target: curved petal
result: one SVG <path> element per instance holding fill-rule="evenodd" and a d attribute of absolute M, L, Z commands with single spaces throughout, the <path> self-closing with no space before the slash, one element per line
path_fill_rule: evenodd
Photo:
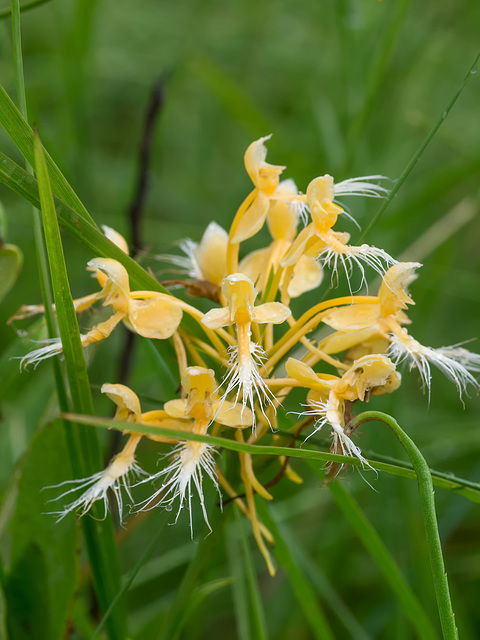
<path fill-rule="evenodd" d="M 374 326 L 377 322 L 380 316 L 380 306 L 377 304 L 352 304 L 354 305 L 334 309 L 323 317 L 322 322 L 339 331 L 355 331 L 368 328 Z"/>
<path fill-rule="evenodd" d="M 269 302 L 260 305 L 254 308 L 252 314 L 252 321 L 260 323 L 268 323 L 279 324 L 285 321 L 291 314 L 290 308 L 279 302 Z"/>
<path fill-rule="evenodd" d="M 216 308 L 212 309 L 206 313 L 201 320 L 202 324 L 211 329 L 216 329 L 233 324 L 230 316 L 230 312 L 228 306 L 223 308 Z"/>
<path fill-rule="evenodd" d="M 226 262 L 228 239 L 228 233 L 219 225 L 215 222 L 211 222 L 208 226 L 204 234 L 200 243 L 196 245 L 193 251 L 195 257 L 203 279 L 220 286 L 223 279 L 227 274 Z"/>
<path fill-rule="evenodd" d="M 308 291 L 315 289 L 320 285 L 323 279 L 323 270 L 319 262 L 312 258 L 303 254 L 295 266 L 293 271 L 293 275 L 288 286 L 288 295 L 292 298 L 297 297 Z"/>
<path fill-rule="evenodd" d="M 238 428 L 242 427 L 251 427 L 253 423 L 253 414 L 250 408 L 248 407 L 225 400 L 223 401 L 221 410 L 215 415 L 214 421 L 225 426 Z"/>
<path fill-rule="evenodd" d="M 243 215 L 232 238 L 232 243 L 239 243 L 251 237 L 261 230 L 265 220 L 269 207 L 270 199 L 263 191 L 258 191 L 257 195 L 250 206 Z"/>
<path fill-rule="evenodd" d="M 330 388 L 327 382 L 319 378 L 312 368 L 300 361 L 290 357 L 285 364 L 285 368 L 289 377 L 293 378 L 299 382 L 304 386 L 308 388 Z"/>
<path fill-rule="evenodd" d="M 169 401 L 164 404 L 164 409 L 167 414 L 172 417 L 184 419 L 189 417 L 186 415 L 187 405 L 187 399 L 174 399 Z"/>
<path fill-rule="evenodd" d="M 114 384 L 106 383 L 102 385 L 101 392 L 106 394 L 117 406 L 117 410 L 115 418 L 121 420 L 126 420 L 133 413 L 139 421 L 141 418 L 141 409 L 140 402 L 137 395 L 128 387 L 122 384 Z"/>
<path fill-rule="evenodd" d="M 125 253 L 129 256 L 129 248 L 126 239 L 118 232 L 114 229 L 106 225 L 102 225 L 102 229 L 105 236 Z"/>
<path fill-rule="evenodd" d="M 239 266 L 239 271 L 242 273 L 255 283 L 259 281 L 263 283 L 263 277 L 266 271 L 268 265 L 271 252 L 271 248 L 267 246 L 267 248 L 256 250 L 247 255 L 241 262 Z M 258 289 L 262 289 L 261 285 Z"/>
<path fill-rule="evenodd" d="M 280 262 L 281 267 L 286 267 L 294 265 L 298 262 L 305 251 L 309 240 L 315 232 L 312 222 L 300 232 L 295 240 Z"/>
<path fill-rule="evenodd" d="M 318 348 L 328 354 L 333 354 L 348 350 L 363 342 L 380 335 L 377 326 L 371 328 L 355 331 L 343 332 L 339 331 L 332 334 L 323 340 L 318 344 Z"/>
<path fill-rule="evenodd" d="M 182 319 L 182 310 L 175 303 L 161 297 L 144 300 L 130 300 L 129 305 L 129 309 L 128 320 L 136 332 L 143 337 L 158 339 L 165 339 L 171 337 L 178 327 Z"/>

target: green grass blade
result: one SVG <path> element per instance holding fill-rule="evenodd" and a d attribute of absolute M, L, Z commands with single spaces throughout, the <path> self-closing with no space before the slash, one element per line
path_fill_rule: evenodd
<path fill-rule="evenodd" d="M 59 224 L 74 237 L 78 240 L 96 256 L 110 257 L 122 263 L 130 274 L 132 288 L 153 290 L 168 293 L 165 289 L 149 274 L 132 259 L 108 239 L 104 235 L 98 228 L 83 217 L 73 208 L 58 197 L 54 196 L 55 207 L 57 212 Z M 37 184 L 36 180 L 9 158 L 0 152 L 0 180 L 16 193 L 36 207 L 40 206 Z"/>
<path fill-rule="evenodd" d="M 103 617 L 92 636 L 90 640 L 95 640 L 107 622 L 117 604 L 125 595 L 135 579 L 139 572 L 152 555 L 164 534 L 164 525 L 162 524 L 157 532 L 135 566 L 131 571 L 127 579 L 123 581 L 122 587 L 121 587 L 105 612 Z"/>
<path fill-rule="evenodd" d="M 65 365 L 73 407 L 85 413 L 93 413 L 93 405 L 78 325 L 69 286 L 60 234 L 51 190 L 47 165 L 39 136 L 35 136 L 35 166 L 37 174 L 46 243 L 52 280 L 55 284 L 54 295 L 60 334 L 65 358 Z M 111 518 L 107 518 L 102 524 L 86 517 L 82 522 L 97 593 L 102 611 L 106 609 L 120 587 L 120 574 Z M 90 475 L 100 467 L 101 463 L 98 439 L 95 433 L 86 434 L 84 430 L 74 428 L 77 450 L 72 452 L 72 466 L 75 474 L 80 473 L 85 477 Z M 117 607 L 109 619 L 108 624 L 109 637 L 113 640 L 122 640 L 126 634 L 126 620 L 124 607 Z M 96 507 L 93 511 L 94 517 L 101 518 L 101 512 Z"/>
<path fill-rule="evenodd" d="M 434 640 L 438 638 L 434 628 L 418 599 L 404 579 L 395 561 L 392 557 L 378 534 L 361 510 L 354 498 L 349 494 L 340 481 L 336 480 L 328 484 L 330 492 L 382 573 L 398 600 L 406 616 L 410 621 L 420 640 Z"/>
<path fill-rule="evenodd" d="M 227 529 L 225 537 L 229 567 L 233 580 L 232 585 L 232 592 L 237 634 L 239 640 L 250 640 L 249 604 L 249 593 L 247 587 L 247 578 L 245 565 L 242 561 L 239 546 L 237 528 L 237 518 L 234 523 L 230 523 Z"/>
<path fill-rule="evenodd" d="M 34 135 L 33 131 L 6 92 L 0 85 L 0 123 L 4 128 L 6 132 L 30 165 L 34 165 Z M 57 166 L 50 156 L 46 153 L 46 163 L 52 186 L 54 193 L 62 199 L 83 217 L 95 226 L 94 221 Z"/>
<path fill-rule="evenodd" d="M 266 621 L 266 617 L 256 578 L 255 567 L 248 539 L 243 522 L 242 517 L 237 510 L 236 515 L 236 527 L 240 538 L 245 566 L 245 571 L 248 591 L 250 595 L 252 628 L 253 632 L 252 637 L 256 640 L 267 640 L 268 636 Z"/>
<path fill-rule="evenodd" d="M 375 420 L 386 424 L 393 432 L 406 451 L 415 469 L 417 476 L 419 493 L 421 501 L 427 545 L 431 563 L 432 574 L 441 626 L 445 640 L 458 640 L 458 632 L 455 622 L 455 617 L 452 606 L 447 576 L 445 569 L 443 555 L 437 521 L 433 486 L 431 474 L 428 465 L 419 450 L 411 439 L 391 416 L 377 411 L 370 411 L 357 415 L 351 422 L 352 430 L 358 426 L 368 421 Z"/>
<path fill-rule="evenodd" d="M 196 554 L 185 572 L 173 603 L 166 618 L 164 619 L 162 627 L 158 636 L 158 640 L 172 640 L 175 636 L 176 631 L 180 622 L 183 618 L 183 614 L 189 605 L 192 594 L 197 584 L 201 574 L 210 560 L 215 550 L 222 528 L 223 520 L 219 517 L 221 513 L 219 509 L 215 509 L 211 522 L 213 531 L 205 528 L 202 539 L 198 543 Z"/>
<path fill-rule="evenodd" d="M 441 125 L 448 115 L 465 88 L 470 78 L 475 72 L 477 64 L 480 58 L 480 51 L 476 57 L 460 85 L 423 141 L 405 168 L 400 176 L 395 182 L 388 196 L 384 201 L 382 205 L 366 227 L 358 240 L 357 244 L 361 244 L 372 229 L 384 213 L 391 201 L 392 201 L 426 149 Z"/>
<path fill-rule="evenodd" d="M 240 451 L 257 455 L 266 455 L 281 456 L 326 462 L 332 461 L 359 467 L 364 467 L 359 459 L 310 449 L 306 445 L 297 449 L 286 447 L 241 443 L 226 438 L 190 433 L 159 427 L 129 423 L 95 416 L 87 416 L 75 414 L 62 414 L 64 419 L 81 424 L 97 427 L 137 433 L 145 435 L 157 435 L 174 437 L 180 440 L 192 440 L 206 443 L 229 450 Z M 435 485 L 455 492 L 474 502 L 480 502 L 480 484 L 432 470 L 432 477 Z M 375 470 L 382 471 L 398 476 L 413 479 L 417 478 L 415 470 L 406 466 L 395 465 L 368 460 L 369 465 Z"/>
<path fill-rule="evenodd" d="M 290 530 L 283 526 L 282 531 L 282 535 L 301 569 L 308 578 L 312 586 L 325 601 L 337 616 L 339 620 L 345 628 L 352 640 L 370 640 L 370 636 L 366 632 L 349 609 L 326 576 L 320 566 L 309 557 L 302 547 L 293 536 Z"/>
<path fill-rule="evenodd" d="M 260 512 L 263 521 L 273 535 L 275 542 L 274 554 L 277 560 L 285 571 L 293 591 L 315 638 L 319 640 L 334 640 L 334 636 L 329 624 L 321 608 L 317 597 L 310 583 L 306 578 L 290 549 L 283 535 L 281 526 L 272 514 L 272 510 L 268 509 L 266 504 L 262 502 Z"/>

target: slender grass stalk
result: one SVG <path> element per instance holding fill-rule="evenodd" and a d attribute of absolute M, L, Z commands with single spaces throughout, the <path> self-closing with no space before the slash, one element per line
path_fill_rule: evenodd
<path fill-rule="evenodd" d="M 171 640 L 176 636 L 176 632 L 181 620 L 185 622 L 183 615 L 188 606 L 193 592 L 204 569 L 211 559 L 218 541 L 222 528 L 223 521 L 220 517 L 220 509 L 216 509 L 213 514 L 211 521 L 213 532 L 205 528 L 203 534 L 203 538 L 199 541 L 196 553 L 185 572 L 174 601 L 169 610 L 167 617 L 163 619 L 163 624 L 158 635 L 158 640 Z"/>
<path fill-rule="evenodd" d="M 39 190 L 44 229 L 52 282 L 55 282 L 54 298 L 65 361 L 65 366 L 73 408 L 87 414 L 93 413 L 93 405 L 84 355 L 77 321 L 69 286 L 59 228 L 52 194 L 47 166 L 40 138 L 36 135 L 34 140 L 35 166 L 38 178 Z M 93 514 L 97 521 L 87 518 L 82 523 L 97 594 L 101 609 L 105 612 L 120 587 L 120 574 L 112 521 L 110 517 L 99 524 L 102 514 L 98 505 L 93 505 Z M 101 466 L 100 450 L 96 433 L 86 434 L 84 430 L 73 426 L 73 437 L 67 442 L 75 447 L 70 453 L 74 473 L 80 477 L 89 476 Z M 110 640 L 123 640 L 126 635 L 126 619 L 124 607 L 117 607 L 107 623 Z"/>
<path fill-rule="evenodd" d="M 406 451 L 414 467 L 417 476 L 419 492 L 422 506 L 427 545 L 431 563 L 432 575 L 444 640 L 458 640 L 458 632 L 455 622 L 455 618 L 452 606 L 447 576 L 445 568 L 436 514 L 433 485 L 430 470 L 420 451 L 410 437 L 405 433 L 391 416 L 377 411 L 368 411 L 354 417 L 348 426 L 352 431 L 365 422 L 374 420 L 385 423 L 393 432 Z"/>
<path fill-rule="evenodd" d="M 395 182 L 387 198 L 384 200 L 382 205 L 366 227 L 358 240 L 357 244 L 361 244 L 372 229 L 384 213 L 387 208 L 396 195 L 426 149 L 441 125 L 448 115 L 465 88 L 470 78 L 475 72 L 477 64 L 480 58 L 480 51 L 479 51 L 463 80 L 432 127 L 425 138 L 408 163 L 398 179 Z"/>
<path fill-rule="evenodd" d="M 386 546 L 357 503 L 344 487 L 340 481 L 336 480 L 328 484 L 330 492 L 377 565 L 396 596 L 405 614 L 410 621 L 420 640 L 434 640 L 438 638 L 437 634 L 420 602 L 403 577 L 397 564 L 390 554 Z"/>
<path fill-rule="evenodd" d="M 290 584 L 298 602 L 309 624 L 314 637 L 320 640 L 335 640 L 333 633 L 313 588 L 303 572 L 283 535 L 282 527 L 276 519 L 266 504 L 262 503 L 259 512 L 265 524 L 271 532 L 275 541 L 275 556 L 287 574 Z"/>
<path fill-rule="evenodd" d="M 120 599 L 124 597 L 131 585 L 142 568 L 151 557 L 164 533 L 164 526 L 162 524 L 128 576 L 123 582 L 121 587 L 105 612 L 102 619 L 90 639 L 94 640 L 100 636 L 99 635 Z"/>
<path fill-rule="evenodd" d="M 245 570 L 247 585 L 249 590 L 252 613 L 253 638 L 260 640 L 267 640 L 268 636 L 265 611 L 264 610 L 263 604 L 257 582 L 254 563 L 243 521 L 237 509 L 235 513 L 236 521 L 236 527 L 239 534 L 243 553 L 243 557 L 245 565 Z"/>
<path fill-rule="evenodd" d="M 341 464 L 347 464 L 358 467 L 363 467 L 362 461 L 356 458 L 309 449 L 308 445 L 298 448 L 243 443 L 223 437 L 196 434 L 167 428 L 126 422 L 98 417 L 75 414 L 62 414 L 63 419 L 85 425 L 147 435 L 168 436 L 180 440 L 190 440 L 207 443 L 224 449 L 248 453 L 256 455 L 281 456 L 326 462 L 337 462 Z M 434 472 L 433 481 L 438 486 L 459 493 L 474 502 L 480 502 L 480 485 L 461 478 L 454 477 L 449 480 L 448 474 Z M 398 476 L 413 479 L 417 477 L 415 470 L 405 467 L 375 461 L 368 459 L 368 463 L 373 469 L 386 472 Z"/>

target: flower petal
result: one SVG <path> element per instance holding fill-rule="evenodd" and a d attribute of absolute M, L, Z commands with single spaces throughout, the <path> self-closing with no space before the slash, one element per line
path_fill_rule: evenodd
<path fill-rule="evenodd" d="M 230 312 L 228 306 L 223 308 L 216 308 L 212 309 L 206 313 L 203 317 L 201 321 L 205 326 L 211 329 L 216 329 L 233 324 L 230 316 Z"/>
<path fill-rule="evenodd" d="M 147 338 L 164 339 L 171 337 L 178 327 L 182 319 L 182 310 L 175 303 L 161 297 L 144 300 L 129 300 L 129 306 L 128 321 L 136 332 L 140 335 Z"/>
<path fill-rule="evenodd" d="M 372 327 L 376 324 L 380 316 L 380 308 L 378 304 L 352 304 L 354 305 L 334 309 L 328 314 L 323 317 L 322 321 L 329 326 L 339 331 L 355 331 Z"/>
<path fill-rule="evenodd" d="M 259 323 L 268 323 L 279 324 L 285 321 L 291 314 L 290 308 L 279 302 L 269 302 L 260 305 L 254 308 L 252 314 L 252 321 Z"/>
<path fill-rule="evenodd" d="M 261 191 L 259 191 L 252 203 L 242 217 L 238 226 L 232 238 L 232 243 L 239 243 L 251 237 L 261 230 L 265 220 L 269 207 L 269 203 L 270 201 L 267 195 Z"/>

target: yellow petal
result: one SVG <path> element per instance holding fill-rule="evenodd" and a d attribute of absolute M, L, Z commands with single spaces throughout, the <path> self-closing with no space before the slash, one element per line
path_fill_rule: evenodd
<path fill-rule="evenodd" d="M 121 311 L 126 312 L 128 304 L 128 297 L 130 293 L 129 280 L 128 273 L 121 263 L 113 259 L 107 258 L 96 258 L 91 260 L 87 263 L 89 269 L 97 273 L 97 278 L 100 283 L 104 282 L 103 289 L 104 305 L 111 305 L 115 311 Z M 100 271 L 109 278 L 105 281 L 98 273 Z"/>
<path fill-rule="evenodd" d="M 194 254 L 201 273 L 204 280 L 220 286 L 223 279 L 227 274 L 226 265 L 226 260 L 228 240 L 228 233 L 220 226 L 216 222 L 211 222 L 208 226 L 203 236 L 201 242 L 194 248 Z"/>
<path fill-rule="evenodd" d="M 175 303 L 163 298 L 159 297 L 146 300 L 129 300 L 129 307 L 128 320 L 135 332 L 144 337 L 159 339 L 165 339 L 171 337 L 178 327 L 182 319 L 182 310 Z"/>
<path fill-rule="evenodd" d="M 298 222 L 298 215 L 292 201 L 287 200 L 285 201 L 281 199 L 271 199 L 267 217 L 267 222 L 271 236 L 276 240 L 286 240 L 291 242 L 295 236 Z M 288 196 L 297 195 L 298 190 L 293 180 L 289 179 L 281 182 L 275 191 L 274 196 L 280 196 L 284 194 Z"/>
<path fill-rule="evenodd" d="M 124 237 L 118 232 L 112 228 L 106 225 L 102 225 L 102 229 L 105 236 L 125 253 L 129 256 L 129 248 L 127 243 Z"/>
<path fill-rule="evenodd" d="M 368 340 L 373 336 L 379 335 L 377 326 L 372 328 L 357 331 L 345 332 L 335 332 L 320 342 L 318 346 L 321 350 L 328 354 L 333 354 L 348 350 L 358 344 Z"/>
<path fill-rule="evenodd" d="M 232 238 L 232 243 L 239 243 L 253 236 L 262 228 L 269 208 L 269 198 L 264 192 L 259 191 L 256 196 L 251 205 L 243 215 L 237 228 Z"/>
<path fill-rule="evenodd" d="M 263 283 L 264 276 L 267 270 L 271 250 L 270 246 L 266 248 L 254 251 L 247 255 L 241 262 L 239 266 L 239 271 L 242 273 L 255 283 L 259 282 Z M 262 289 L 261 284 L 258 288 Z"/>
<path fill-rule="evenodd" d="M 324 380 L 320 379 L 311 367 L 300 361 L 290 357 L 285 364 L 285 368 L 289 377 L 294 378 L 304 386 L 308 388 L 319 388 L 327 386 L 328 388 L 328 383 Z"/>
<path fill-rule="evenodd" d="M 265 162 L 267 150 L 263 143 L 271 137 L 271 135 L 261 138 L 250 144 L 245 153 L 244 158 L 245 167 L 247 172 L 255 186 L 261 189 L 267 189 L 273 192 L 277 186 L 279 181 L 279 176 L 286 167 L 272 165 Z"/>
<path fill-rule="evenodd" d="M 410 262 L 412 263 L 399 263 L 392 266 L 386 273 L 384 277 L 379 291 L 379 295 L 383 317 L 394 314 L 402 309 L 407 309 L 408 305 L 415 304 L 413 300 L 408 293 L 407 288 L 417 277 L 415 270 L 422 266 L 420 263 Z"/>
<path fill-rule="evenodd" d="M 378 304 L 352 304 L 354 305 L 334 309 L 323 317 L 322 321 L 329 326 L 340 331 L 355 331 L 371 327 L 376 324 L 380 316 L 380 308 Z"/>
<path fill-rule="evenodd" d="M 385 385 L 395 371 L 395 365 L 385 356 L 378 354 L 373 354 L 362 357 L 355 361 L 350 369 L 343 375 L 341 380 L 334 387 L 336 394 L 346 399 L 353 400 L 358 399 L 363 400 L 367 390 Z"/>
<path fill-rule="evenodd" d="M 291 314 L 290 308 L 279 302 L 268 302 L 270 303 L 265 303 L 254 308 L 252 315 L 252 320 L 258 323 L 268 323 L 279 324 L 285 321 Z"/>
<path fill-rule="evenodd" d="M 102 385 L 101 392 L 106 394 L 117 406 L 116 418 L 120 420 L 126 420 L 130 414 L 134 414 L 137 419 L 140 419 L 141 413 L 141 409 L 140 402 L 137 395 L 128 387 L 122 384 L 114 384 L 106 383 Z"/>
<path fill-rule="evenodd" d="M 164 409 L 169 416 L 176 418 L 184 418 L 188 417 L 186 413 L 187 407 L 187 399 L 174 399 L 169 401 L 164 404 Z"/>
<path fill-rule="evenodd" d="M 216 308 L 212 309 L 206 313 L 203 317 L 201 321 L 206 327 L 212 329 L 216 329 L 233 324 L 233 322 L 230 317 L 230 312 L 228 307 L 223 308 Z"/>
<path fill-rule="evenodd" d="M 323 271 L 318 261 L 311 257 L 303 255 L 294 267 L 293 275 L 288 286 L 288 294 L 291 299 L 299 296 L 306 292 L 317 288 L 321 283 L 323 279 Z"/>
<path fill-rule="evenodd" d="M 238 427 L 251 427 L 253 423 L 253 414 L 250 408 L 245 407 L 241 404 L 228 401 L 223 401 L 221 410 L 216 413 L 215 421 L 225 426 L 240 428 Z"/>
<path fill-rule="evenodd" d="M 188 420 L 175 419 L 162 410 L 154 410 L 152 411 L 143 413 L 141 417 L 142 422 L 150 426 L 158 426 L 164 428 L 177 430 L 185 432 L 192 432 L 192 421 L 188 419 Z M 147 435 L 146 437 L 156 442 L 171 443 L 177 442 L 178 438 L 163 436 Z"/>
<path fill-rule="evenodd" d="M 314 229 L 313 224 L 310 224 L 301 231 L 291 246 L 282 259 L 280 265 L 283 267 L 291 266 L 297 263 L 307 248 L 307 244 L 314 233 Z"/>

